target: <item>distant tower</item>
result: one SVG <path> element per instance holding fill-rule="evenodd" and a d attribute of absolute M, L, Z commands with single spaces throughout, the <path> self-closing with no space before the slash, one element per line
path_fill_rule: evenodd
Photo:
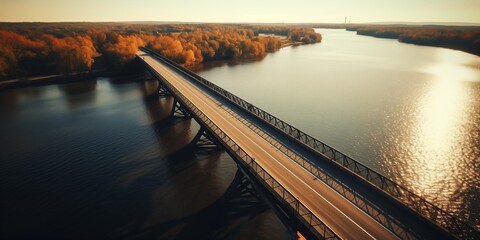
<path fill-rule="evenodd" d="M 351 15 L 349 18 L 349 25 L 351 22 Z"/>
<path fill-rule="evenodd" d="M 345 16 L 344 24 L 345 23 L 346 25 L 347 21 L 347 16 Z"/>

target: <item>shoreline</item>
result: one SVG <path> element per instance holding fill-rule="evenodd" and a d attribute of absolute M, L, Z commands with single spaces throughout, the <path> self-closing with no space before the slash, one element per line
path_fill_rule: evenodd
<path fill-rule="evenodd" d="M 77 82 L 105 75 L 106 76 L 111 74 L 110 72 L 103 70 L 94 71 L 77 73 L 70 75 L 60 74 L 56 74 L 40 76 L 25 77 L 21 78 L 0 81 L 0 92 L 3 91 L 18 88 L 33 86 L 40 86 L 56 84 L 64 84 Z"/>
<path fill-rule="evenodd" d="M 284 48 L 300 46 L 305 45 L 309 45 L 307 44 L 302 42 L 298 42 L 282 41 L 282 44 L 280 48 L 276 51 L 271 51 L 267 52 L 265 56 L 257 58 L 243 59 L 218 60 L 204 62 L 193 65 L 185 66 L 181 65 L 191 71 L 198 73 L 212 68 L 219 67 L 225 65 L 230 65 L 247 64 L 262 61 L 268 54 L 277 52 Z M 322 42 L 317 42 L 320 43 Z M 318 43 L 313 43 L 316 44 Z"/>
<path fill-rule="evenodd" d="M 14 79 L 10 80 L 0 81 L 0 91 L 2 91 L 17 88 L 32 86 L 38 86 L 54 84 L 65 83 L 69 83 L 76 82 L 90 78 L 95 77 L 99 75 L 98 73 L 89 72 L 87 73 L 79 73 L 71 75 L 64 75 L 60 74 L 54 75 L 39 76 L 23 78 Z"/>
<path fill-rule="evenodd" d="M 349 31 L 356 32 L 357 35 L 368 36 L 377 38 L 390 39 L 394 39 L 401 43 L 409 44 L 413 44 L 419 46 L 426 46 L 443 48 L 461 51 L 470 54 L 480 57 L 480 50 L 476 48 L 471 46 L 467 46 L 463 44 L 453 42 L 436 40 L 426 40 L 421 38 L 417 39 L 413 38 L 403 38 L 402 33 L 386 32 L 385 33 L 373 31 L 365 31 L 360 28 L 352 27 L 348 27 L 344 30 Z"/>
<path fill-rule="evenodd" d="M 82 81 L 91 78 L 102 76 L 115 76 L 119 72 L 113 72 L 106 69 L 93 70 L 95 71 L 77 73 L 70 75 L 60 74 L 56 74 L 40 76 L 25 77 L 14 79 L 0 81 L 0 92 L 3 91 L 18 88 L 33 86 L 39 86 L 55 84 L 65 84 Z M 200 72 L 212 68 L 229 64 L 235 65 L 245 63 L 249 63 L 261 61 L 267 54 L 277 52 L 284 48 L 295 46 L 307 45 L 306 43 L 300 42 L 282 41 L 282 44 L 279 50 L 271 52 L 267 52 L 266 55 L 260 58 L 250 59 L 241 59 L 219 60 L 205 62 L 183 67 L 195 72 Z"/>

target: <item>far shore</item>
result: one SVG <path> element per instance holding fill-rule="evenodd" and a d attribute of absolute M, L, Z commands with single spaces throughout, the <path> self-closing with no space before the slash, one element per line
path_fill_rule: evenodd
<path fill-rule="evenodd" d="M 68 75 L 66 74 L 54 74 L 41 76 L 37 76 L 23 77 L 14 79 L 6 80 L 0 80 L 0 91 L 9 89 L 16 88 L 31 86 L 37 86 L 53 84 L 68 83 L 81 81 L 102 75 L 110 75 L 115 73 L 110 72 L 105 69 L 101 69 L 88 72 L 76 73 Z M 191 70 L 195 70 L 206 69 L 217 66 L 222 65 L 226 63 L 235 63 L 255 61 L 256 60 L 221 60 L 217 61 L 208 61 L 193 65 L 189 66 L 184 66 Z M 302 42 L 292 42 L 283 38 L 281 48 L 293 46 L 306 45 Z"/>
<path fill-rule="evenodd" d="M 459 27 L 445 27 L 441 28 L 437 26 L 423 26 L 419 27 L 407 26 L 351 26 L 346 28 L 347 31 L 354 31 L 359 35 L 369 36 L 379 38 L 395 39 L 403 43 L 413 44 L 421 46 L 428 46 L 445 48 L 462 51 L 474 55 L 480 56 L 480 45 L 474 39 L 480 37 L 480 27 L 467 27 L 463 28 Z"/>

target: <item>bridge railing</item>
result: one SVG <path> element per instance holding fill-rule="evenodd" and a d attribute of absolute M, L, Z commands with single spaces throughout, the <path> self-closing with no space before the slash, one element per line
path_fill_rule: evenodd
<path fill-rule="evenodd" d="M 187 108 L 195 119 L 207 129 L 231 154 L 235 155 L 237 159 L 241 160 L 241 164 L 248 168 L 267 189 L 294 214 L 308 229 L 312 233 L 319 239 L 341 239 L 326 225 L 305 206 L 291 193 L 285 188 L 261 166 L 246 152 L 226 134 L 207 116 L 192 103 L 179 91 L 167 81 L 161 81 L 168 89 L 168 91 L 176 96 L 178 101 L 181 102 L 182 106 Z M 158 73 L 147 64 L 145 64 L 152 74 L 153 74 L 160 79 L 164 79 Z"/>
<path fill-rule="evenodd" d="M 330 146 L 320 141 L 278 118 L 246 101 L 211 82 L 199 76 L 193 72 L 181 66 L 169 59 L 147 48 L 142 48 L 142 50 L 154 55 L 179 71 L 197 81 L 231 102 L 249 112 L 261 120 L 276 128 L 291 138 L 323 155 L 328 159 L 361 178 L 391 196 L 397 199 L 405 205 L 434 223 L 453 235 L 463 239 L 480 239 L 480 233 L 468 224 L 450 214 L 409 190 L 363 164 L 349 157 Z"/>
<path fill-rule="evenodd" d="M 229 108 L 225 108 L 225 110 L 235 117 L 235 118 L 271 144 L 278 150 L 290 158 L 314 176 L 322 181 L 367 214 L 380 223 L 386 228 L 396 235 L 401 239 L 407 240 L 410 239 L 417 239 L 421 238 L 411 229 L 384 210 L 373 203 L 367 198 L 344 183 L 332 177 L 310 160 L 303 157 L 284 145 L 268 132 L 264 131 L 246 119 L 240 116 L 233 110 Z"/>

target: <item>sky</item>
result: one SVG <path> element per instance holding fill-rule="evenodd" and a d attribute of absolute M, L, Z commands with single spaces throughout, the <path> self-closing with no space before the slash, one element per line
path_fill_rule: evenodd
<path fill-rule="evenodd" d="M 0 0 L 0 22 L 44 22 L 87 21 L 160 21 L 201 22 L 212 22 L 295 23 L 343 23 L 346 16 L 351 17 L 351 23 L 386 22 L 457 22 L 480 23 L 480 0 L 353 0 L 239 0 L 233 1 L 225 0 L 83 0 Z"/>

